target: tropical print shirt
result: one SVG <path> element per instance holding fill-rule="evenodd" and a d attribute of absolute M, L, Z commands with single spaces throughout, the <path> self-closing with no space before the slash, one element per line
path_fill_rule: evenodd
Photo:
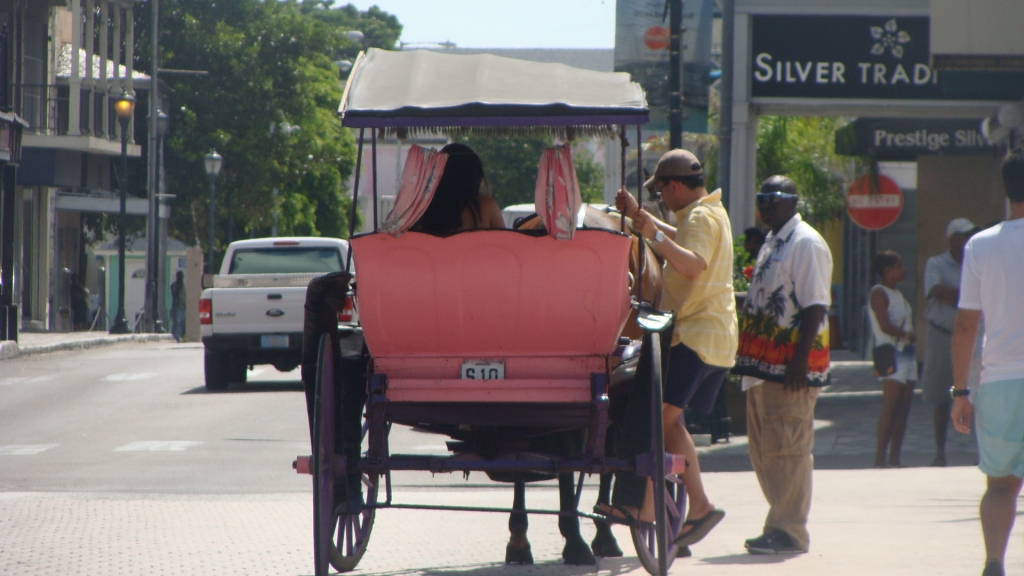
<path fill-rule="evenodd" d="M 831 303 L 830 285 L 833 264 L 830 250 L 822 237 L 797 214 L 776 233 L 770 233 L 759 253 L 745 302 L 739 318 L 739 347 L 734 373 L 762 380 L 784 382 L 786 367 L 793 357 L 800 338 L 799 329 L 803 310 L 819 304 L 827 308 Z M 830 362 L 828 322 L 826 317 L 820 326 L 809 357 L 808 385 L 823 386 L 827 383 Z"/>

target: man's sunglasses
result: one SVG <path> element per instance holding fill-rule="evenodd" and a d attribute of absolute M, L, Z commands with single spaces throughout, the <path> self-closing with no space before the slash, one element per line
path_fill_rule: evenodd
<path fill-rule="evenodd" d="M 703 176 L 699 173 L 689 177 L 685 176 L 667 176 L 657 179 L 651 187 L 654 192 L 660 193 L 663 188 L 671 182 L 676 182 L 687 183 L 694 177 Z"/>
<path fill-rule="evenodd" d="M 765 207 L 774 205 L 778 201 L 794 199 L 798 198 L 797 194 L 792 194 L 779 191 L 772 191 L 774 192 L 760 193 L 756 193 L 756 201 L 758 206 Z"/>

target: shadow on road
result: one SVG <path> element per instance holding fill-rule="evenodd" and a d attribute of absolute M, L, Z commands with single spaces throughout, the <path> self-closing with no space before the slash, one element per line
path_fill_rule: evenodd
<path fill-rule="evenodd" d="M 873 467 L 876 444 L 877 422 L 882 403 L 881 395 L 858 390 L 856 395 L 823 395 L 819 397 L 815 412 L 815 441 L 813 451 L 815 469 L 865 469 Z M 934 428 L 932 420 L 933 408 L 925 404 L 920 394 L 915 394 L 902 451 L 902 464 L 907 467 L 927 467 L 935 457 Z M 745 436 L 734 436 L 730 444 L 719 444 L 699 454 L 702 471 L 715 472 L 752 471 Z M 975 466 L 977 462 L 976 440 L 971 436 L 958 433 L 950 427 L 947 434 L 946 457 L 949 466 Z"/>
<path fill-rule="evenodd" d="M 258 381 L 256 382 L 249 382 L 242 384 L 231 384 L 226 390 L 218 391 L 213 391 L 209 390 L 203 386 L 193 388 L 181 393 L 182 395 L 203 394 L 228 394 L 251 393 L 284 392 L 303 392 L 303 385 L 301 381 L 297 382 L 293 381 Z"/>
<path fill-rule="evenodd" d="M 635 558 L 603 558 L 597 566 L 570 566 L 558 561 L 540 562 L 531 566 L 532 571 L 541 571 L 545 574 L 554 574 L 568 576 L 578 576 L 594 574 L 598 572 L 614 575 L 631 572 L 640 568 L 640 562 Z M 443 568 L 414 568 L 403 571 L 369 572 L 362 572 L 363 576 L 381 576 L 385 575 L 398 576 L 508 576 L 510 565 L 502 563 L 491 563 L 493 564 L 475 565 L 450 566 Z"/>
<path fill-rule="evenodd" d="M 773 555 L 742 553 L 721 556 L 701 558 L 698 561 L 702 563 L 716 565 L 744 565 L 767 564 L 776 564 L 784 561 L 789 558 L 794 558 L 790 555 Z"/>

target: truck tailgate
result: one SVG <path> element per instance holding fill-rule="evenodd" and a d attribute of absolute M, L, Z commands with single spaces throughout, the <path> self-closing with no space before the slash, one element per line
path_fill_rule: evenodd
<path fill-rule="evenodd" d="M 215 288 L 211 291 L 213 319 L 212 325 L 214 334 L 248 333 L 253 334 L 269 334 L 300 333 L 303 329 L 304 306 L 306 293 L 306 286 L 301 287 L 257 288 Z"/>

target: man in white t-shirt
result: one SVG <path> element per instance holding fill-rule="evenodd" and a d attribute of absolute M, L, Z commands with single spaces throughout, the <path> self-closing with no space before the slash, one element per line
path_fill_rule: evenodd
<path fill-rule="evenodd" d="M 1024 252 L 1024 148 L 1017 148 L 1003 160 L 1002 174 L 1011 209 L 1008 220 L 974 236 L 965 247 L 959 305 L 954 324 L 952 349 L 954 374 L 952 421 L 958 432 L 969 434 L 972 416 L 976 413 L 980 468 L 987 476 L 987 489 L 981 501 L 980 514 L 987 556 L 983 576 L 1004 576 L 1003 561 L 1010 533 L 1015 519 L 1017 499 L 1024 482 L 1024 309 L 1020 305 L 1020 295 L 1024 285 L 1024 268 L 1021 263 Z M 973 405 L 969 400 L 968 377 L 978 326 L 983 313 L 986 320 L 980 383 Z"/>

